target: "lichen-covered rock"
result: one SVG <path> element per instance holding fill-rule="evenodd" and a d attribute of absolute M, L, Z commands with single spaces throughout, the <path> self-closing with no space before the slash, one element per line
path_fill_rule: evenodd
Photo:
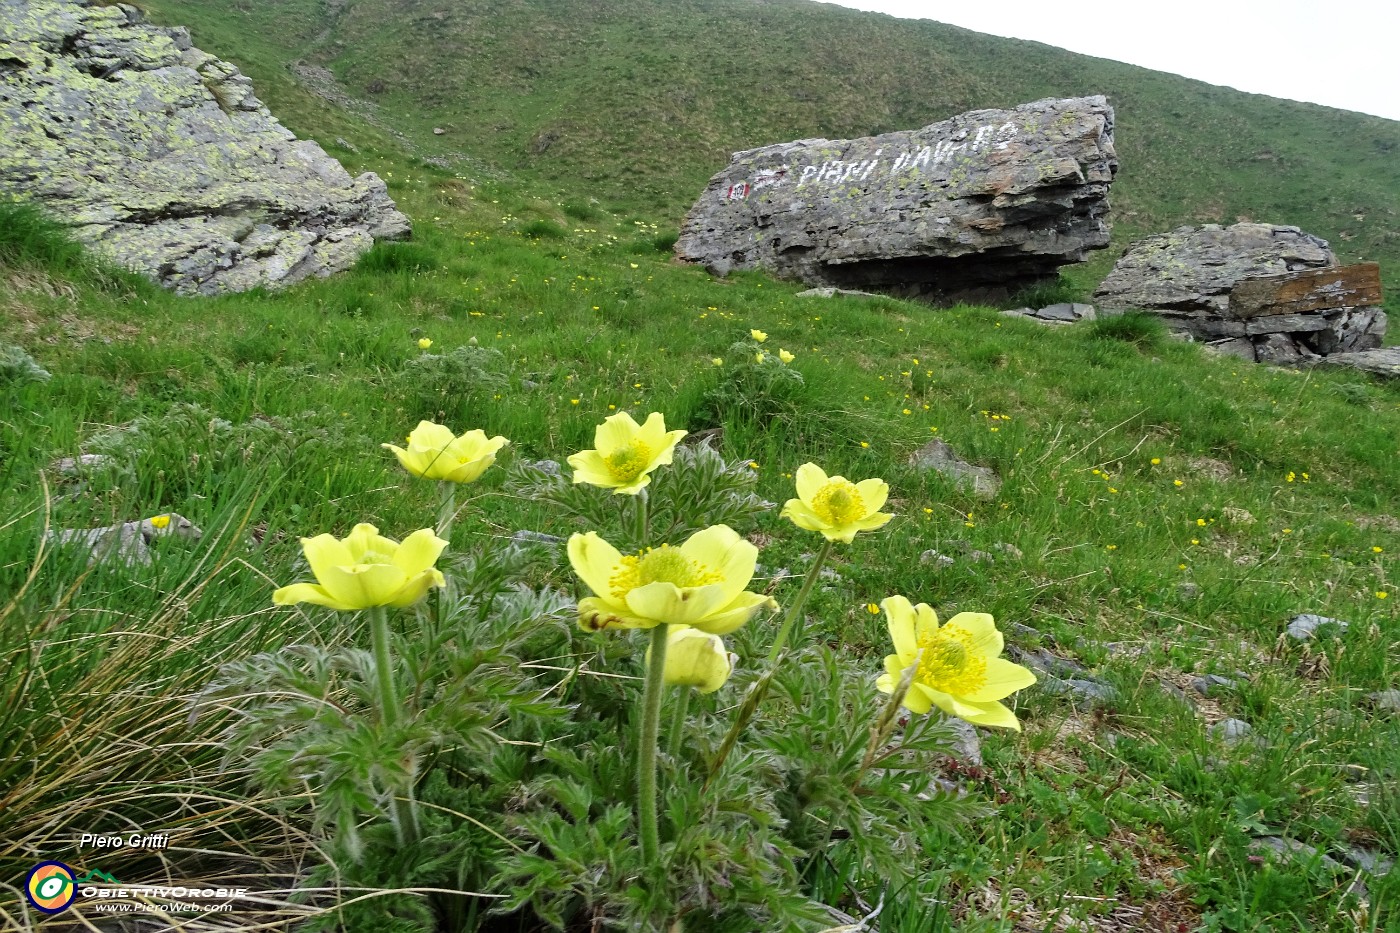
<path fill-rule="evenodd" d="M 133 6 L 97 6 L 90 0 L 0 0 L 0 191 L 39 202 L 100 253 L 182 292 L 208 294 L 284 284 L 345 269 L 377 238 L 402 238 L 410 232 L 409 220 L 396 209 L 381 180 L 371 172 L 354 179 L 313 141 L 298 141 L 253 94 L 251 82 L 232 65 L 192 47 L 186 30 L 147 26 Z"/>
<path fill-rule="evenodd" d="M 1103 96 L 1034 102 L 1009 110 L 977 110 L 917 130 L 852 140 L 808 139 L 736 153 L 728 167 L 714 176 L 684 222 L 675 252 L 681 259 L 705 264 L 713 273 L 758 267 L 817 286 L 861 289 L 941 302 L 1000 298 L 1024 286 L 1052 278 L 1057 269 L 1109 244 L 1107 194 L 1118 164 L 1113 142 L 1113 111 Z"/>
<path fill-rule="evenodd" d="M 1093 296 L 1108 315 L 1137 309 L 1162 316 L 1170 328 L 1219 352 L 1276 365 L 1300 365 L 1330 354 L 1347 354 L 1381 347 L 1387 324 L 1383 310 L 1379 267 L 1373 262 L 1340 267 L 1325 241 L 1292 227 L 1245 223 L 1230 226 L 1187 227 L 1132 243 Z"/>
<path fill-rule="evenodd" d="M 1254 223 L 1242 223 L 1227 227 L 1211 224 L 1199 227 L 1185 226 L 1132 243 L 1093 295 L 1094 302 L 1101 312 L 1148 311 L 1165 316 L 1171 325 L 1207 336 L 1241 336 L 1245 333 L 1215 333 L 1212 329 L 1214 319 L 1228 312 L 1231 291 L 1242 278 L 1338 265 L 1326 241 L 1293 227 Z"/>

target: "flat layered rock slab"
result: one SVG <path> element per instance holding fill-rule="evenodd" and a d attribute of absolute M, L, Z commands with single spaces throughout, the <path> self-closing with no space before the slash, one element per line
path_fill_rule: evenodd
<path fill-rule="evenodd" d="M 285 284 L 346 269 L 379 238 L 403 238 L 411 232 L 409 219 L 397 210 L 382 181 L 371 172 L 354 178 L 314 141 L 296 139 L 254 95 L 251 82 L 232 65 L 193 47 L 187 30 L 148 26 L 134 7 L 83 0 L 0 0 L 0 192 L 38 202 L 101 255 L 181 292 L 209 294 Z"/>
<path fill-rule="evenodd" d="M 1109 244 L 1108 194 L 1118 163 L 1113 141 L 1113 111 L 1103 96 L 1044 100 L 1011 109 L 974 111 L 916 130 L 850 140 L 807 139 L 735 153 L 729 166 L 714 176 L 686 218 L 675 251 L 681 260 L 703 264 L 716 274 L 755 267 L 818 287 L 850 288 L 938 302 L 994 300 L 1054 276 L 1057 269 Z"/>
<path fill-rule="evenodd" d="M 1320 359 L 1317 363 L 1332 366 L 1348 367 L 1384 377 L 1400 379 L 1400 346 L 1392 346 L 1373 350 L 1334 354 Z"/>

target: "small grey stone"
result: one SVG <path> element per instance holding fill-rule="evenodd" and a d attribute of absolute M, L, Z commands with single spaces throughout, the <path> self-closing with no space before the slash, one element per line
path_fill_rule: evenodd
<path fill-rule="evenodd" d="M 1185 600 L 1193 600 L 1199 597 L 1201 593 L 1201 589 L 1199 585 L 1193 582 L 1187 581 L 1177 585 L 1178 593 L 1181 598 Z"/>
<path fill-rule="evenodd" d="M 1357 846 L 1348 846 L 1338 851 L 1338 856 L 1341 861 L 1356 868 L 1359 868 L 1373 875 L 1380 876 L 1388 875 L 1394 865 L 1394 860 L 1372 850 Z"/>
<path fill-rule="evenodd" d="M 446 134 L 446 129 L 439 127 L 433 127 L 432 132 L 435 136 L 441 136 Z"/>
<path fill-rule="evenodd" d="M 1236 744 L 1242 741 L 1252 733 L 1252 727 L 1245 721 L 1231 718 L 1217 723 L 1211 726 L 1208 731 L 1212 738 L 1219 739 L 1230 745 Z"/>
<path fill-rule="evenodd" d="M 561 537 L 531 530 L 518 530 L 512 534 L 512 541 L 516 543 L 534 543 L 555 546 L 565 543 L 565 539 Z"/>
<path fill-rule="evenodd" d="M 1290 620 L 1287 629 L 1287 634 L 1296 641 L 1308 641 L 1324 626 L 1335 626 L 1339 634 L 1347 631 L 1348 625 L 1346 621 L 1313 614 L 1301 614 Z"/>
<path fill-rule="evenodd" d="M 1117 694 L 1116 690 L 1111 686 L 1098 681 L 1079 678 L 1073 678 L 1063 682 L 1078 699 L 1097 702 L 1109 702 L 1116 698 Z"/>
<path fill-rule="evenodd" d="M 529 464 L 547 475 L 554 476 L 560 475 L 562 471 L 562 467 L 558 462 L 551 459 L 543 459 L 531 462 Z"/>
<path fill-rule="evenodd" d="M 980 740 L 976 727 L 972 724 L 955 717 L 946 717 L 946 721 L 954 733 L 954 739 L 952 745 L 952 750 L 955 757 L 970 765 L 981 766 L 983 762 L 980 746 Z"/>
<path fill-rule="evenodd" d="M 539 387 L 539 383 L 533 380 L 527 379 L 522 379 L 521 383 L 521 387 L 527 390 L 531 390 Z"/>
<path fill-rule="evenodd" d="M 1214 674 L 1209 674 L 1193 678 L 1192 687 L 1195 691 L 1203 696 L 1211 696 L 1213 692 L 1219 689 L 1228 689 L 1236 687 L 1236 682 L 1230 678 Z"/>
<path fill-rule="evenodd" d="M 941 569 L 941 568 L 954 565 L 955 561 L 952 557 L 942 554 L 937 551 L 929 548 L 920 554 L 920 563 L 926 565 L 932 564 Z"/>
<path fill-rule="evenodd" d="M 915 467 L 937 471 L 943 474 L 978 497 L 988 499 L 995 498 L 1001 487 L 1001 480 L 992 469 L 971 464 L 959 458 L 949 445 L 940 439 L 933 439 L 911 456 L 910 464 Z"/>
<path fill-rule="evenodd" d="M 1391 713 L 1400 713 L 1400 690 L 1394 689 L 1387 690 L 1370 693 L 1367 698 L 1376 709 Z"/>
<path fill-rule="evenodd" d="M 1332 872 L 1346 872 L 1346 867 L 1340 862 L 1313 846 L 1288 837 L 1266 836 L 1254 840 L 1250 847 L 1251 851 L 1260 854 L 1296 858 L 1308 862 L 1315 861 L 1323 867 Z"/>
<path fill-rule="evenodd" d="M 1195 702 L 1188 694 L 1175 684 L 1168 681 L 1159 681 L 1160 685 L 1163 691 L 1170 696 L 1189 706 L 1194 707 Z"/>
<path fill-rule="evenodd" d="M 991 549 L 1001 553 L 1013 559 L 1018 560 L 1023 559 L 1023 552 L 1013 544 L 999 542 L 991 545 Z"/>
<path fill-rule="evenodd" d="M 1006 651 L 1018 662 L 1036 673 L 1051 677 L 1068 677 L 1085 673 L 1085 668 L 1073 661 L 1055 655 L 1044 648 L 1026 649 L 1007 644 Z"/>
<path fill-rule="evenodd" d="M 1072 322 L 1085 319 L 1092 320 L 1096 317 L 1095 309 L 1092 305 L 1077 303 L 1062 303 L 1044 307 L 1033 313 L 1038 318 L 1055 321 Z"/>

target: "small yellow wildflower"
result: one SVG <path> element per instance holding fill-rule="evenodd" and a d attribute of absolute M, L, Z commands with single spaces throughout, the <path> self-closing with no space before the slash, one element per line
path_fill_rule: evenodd
<path fill-rule="evenodd" d="M 791 363 L 795 359 L 795 355 L 785 349 L 780 349 L 778 354 L 781 361 L 785 364 Z"/>
<path fill-rule="evenodd" d="M 433 566 L 448 542 L 440 538 L 429 528 L 415 532 L 401 543 L 381 536 L 375 526 L 361 522 L 342 540 L 326 534 L 300 539 L 305 556 L 317 583 L 297 583 L 277 589 L 272 596 L 275 605 L 289 605 L 306 602 L 346 611 L 386 605 L 404 607 L 419 601 L 431 587 L 445 585 L 444 575 Z"/>
<path fill-rule="evenodd" d="M 765 354 L 761 351 L 756 353 L 754 357 L 755 363 L 760 364 L 764 362 L 765 358 Z"/>
<path fill-rule="evenodd" d="M 463 483 L 474 482 L 493 464 L 500 449 L 510 442 L 500 435 L 488 438 L 482 430 L 475 429 L 456 437 L 448 427 L 427 421 L 420 421 L 419 425 L 407 436 L 407 450 L 388 443 L 380 444 L 394 453 L 402 467 L 412 475 L 427 479 Z"/>
<path fill-rule="evenodd" d="M 1383 552 L 1383 548 L 1380 546 L 1372 546 L 1371 550 L 1374 553 L 1379 554 Z"/>
<path fill-rule="evenodd" d="M 651 628 L 659 624 L 687 625 L 712 634 L 724 634 L 740 627 L 761 607 L 777 608 L 772 598 L 746 591 L 755 569 L 758 549 L 727 526 L 716 525 L 696 533 L 678 547 L 664 545 L 624 556 L 594 532 L 573 535 L 568 542 L 568 557 L 576 573 L 595 595 L 579 600 L 580 627 L 594 632 L 608 628 Z"/>
<path fill-rule="evenodd" d="M 595 448 L 569 456 L 567 461 L 574 471 L 573 482 L 590 484 L 611 489 L 617 494 L 637 494 L 650 483 L 650 473 L 658 466 L 671 463 L 676 443 L 688 433 L 683 430 L 666 431 L 663 414 L 652 412 L 644 424 L 638 425 L 629 413 L 624 412 L 609 417 L 595 429 Z"/>
<path fill-rule="evenodd" d="M 895 653 L 885 658 L 885 671 L 877 682 L 877 690 L 892 694 L 910 667 L 914 668 L 913 681 L 901 704 L 913 713 L 928 713 L 935 705 L 946 713 L 978 725 L 1020 730 L 1019 720 L 1000 700 L 1037 682 L 1035 675 L 1025 668 L 999 657 L 1005 642 L 990 614 L 965 612 L 956 615 L 941 627 L 933 609 L 923 602 L 915 606 L 904 596 L 893 596 L 881 601 Z"/>
<path fill-rule="evenodd" d="M 710 359 L 714 366 L 723 366 L 723 359 L 720 357 L 715 357 Z"/>
<path fill-rule="evenodd" d="M 1162 459 L 1155 457 L 1150 460 L 1151 465 L 1160 465 Z"/>
<path fill-rule="evenodd" d="M 870 602 L 872 603 L 867 603 L 865 607 L 866 611 L 872 615 L 879 615 L 880 609 L 876 603 Z"/>
<path fill-rule="evenodd" d="M 805 463 L 797 471 L 795 484 L 797 496 L 785 502 L 781 515 L 802 529 L 819 532 L 829 540 L 850 543 L 858 532 L 880 528 L 892 518 L 891 514 L 878 512 L 888 498 L 888 486 L 883 480 L 876 478 L 853 483 L 841 476 L 829 476 L 814 463 Z"/>
<path fill-rule="evenodd" d="M 425 350 L 429 349 L 433 345 L 433 341 L 430 338 L 425 337 L 418 339 L 417 344 L 420 349 Z"/>
<path fill-rule="evenodd" d="M 756 329 L 751 329 L 750 334 L 753 340 L 760 343 L 765 342 L 768 336 L 764 331 Z"/>
<path fill-rule="evenodd" d="M 161 514 L 149 518 L 148 521 L 152 527 L 162 530 L 169 526 L 171 519 L 169 514 Z"/>
<path fill-rule="evenodd" d="M 1387 591 L 1382 590 L 1380 591 L 1376 591 L 1375 596 L 1379 599 L 1386 599 L 1389 595 Z"/>

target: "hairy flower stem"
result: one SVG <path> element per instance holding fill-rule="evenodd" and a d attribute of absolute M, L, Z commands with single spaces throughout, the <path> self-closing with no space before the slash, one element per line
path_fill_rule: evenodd
<path fill-rule="evenodd" d="M 767 661 L 770 666 L 775 664 L 787 641 L 797 620 L 801 615 L 810 594 L 833 547 L 833 542 L 827 538 L 818 552 L 799 593 L 795 601 L 791 604 L 768 655 Z"/>
<path fill-rule="evenodd" d="M 638 750 L 638 821 L 643 863 L 650 869 L 656 867 L 659 857 L 659 841 L 657 811 L 657 751 L 666 654 L 668 645 L 668 625 L 657 625 L 651 629 L 650 655 L 646 674 Z"/>
<path fill-rule="evenodd" d="M 395 680 L 394 662 L 391 647 L 386 606 L 375 606 L 366 609 L 370 620 L 381 722 L 387 732 L 398 723 L 400 709 Z M 397 792 L 400 788 L 390 788 L 391 816 L 399 843 L 406 844 L 415 841 L 417 837 L 416 814 L 412 795 L 414 775 L 410 774 L 403 799 Z"/>
<path fill-rule="evenodd" d="M 689 701 L 694 689 L 688 686 L 680 686 L 675 699 L 668 736 L 668 744 L 667 751 L 670 758 L 674 760 L 678 757 L 686 727 Z"/>
<path fill-rule="evenodd" d="M 649 533 L 648 495 L 647 489 L 643 489 L 634 496 L 633 524 L 632 533 L 636 550 L 641 550 L 647 546 Z"/>
<path fill-rule="evenodd" d="M 449 481 L 438 481 L 439 505 L 436 527 L 436 533 L 440 538 L 450 541 L 456 510 L 455 492 L 457 484 Z"/>

